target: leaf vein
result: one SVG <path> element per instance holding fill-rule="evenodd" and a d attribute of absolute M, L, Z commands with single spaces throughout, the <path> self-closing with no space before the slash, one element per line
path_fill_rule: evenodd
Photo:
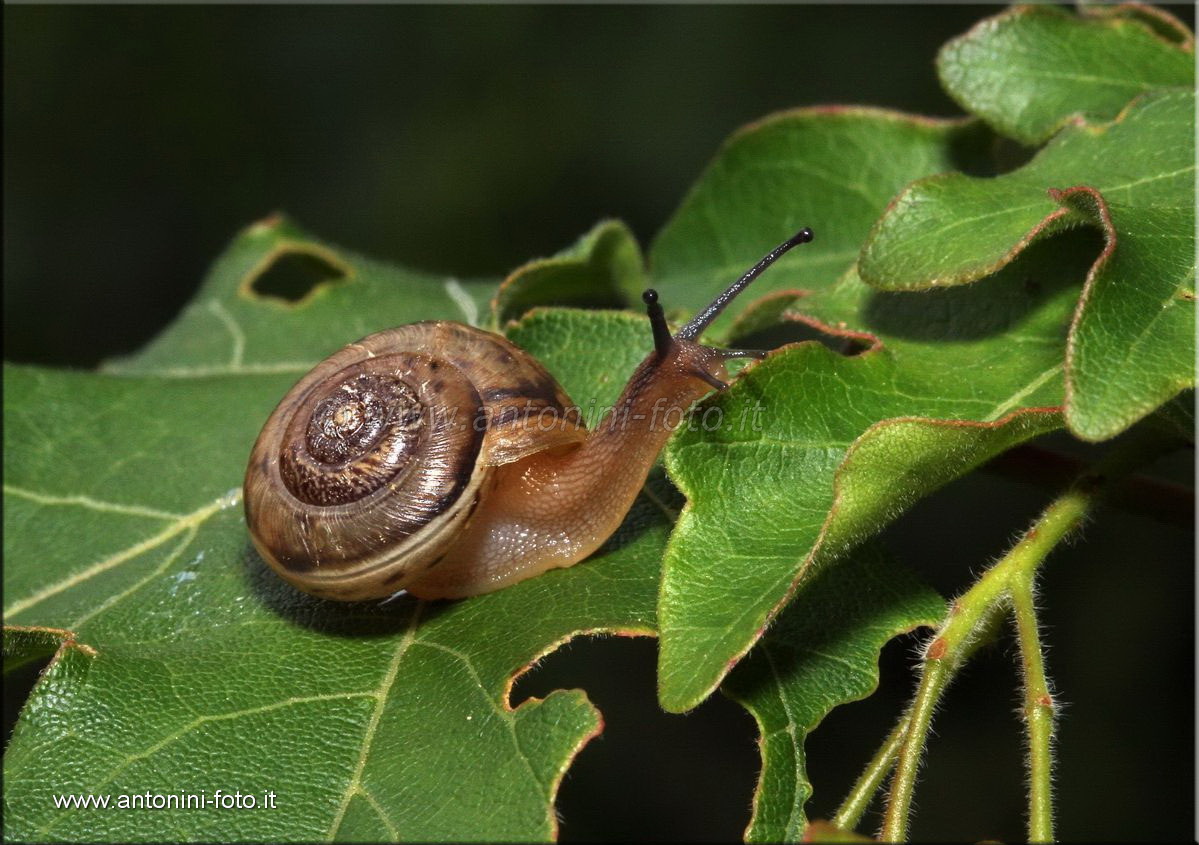
<path fill-rule="evenodd" d="M 125 757 L 124 761 L 109 773 L 107 777 L 91 788 L 91 792 L 96 793 L 113 781 L 131 765 L 137 761 L 151 756 L 167 746 L 179 740 L 205 724 L 229 720 L 272 711 L 300 704 L 334 700 L 345 700 L 375 695 L 371 692 L 366 691 L 359 693 L 338 693 L 293 697 L 257 707 L 245 708 L 218 714 L 205 714 L 196 717 L 175 731 L 165 736 L 141 751 Z M 53 828 L 56 822 L 68 814 L 64 810 L 51 818 L 49 822 L 38 830 L 34 838 L 41 838 Z"/>
<path fill-rule="evenodd" d="M 232 339 L 232 346 L 229 366 L 235 368 L 240 367 L 243 361 L 245 348 L 245 335 L 237 321 L 218 299 L 210 299 L 207 304 L 208 310 L 223 324 L 230 334 Z"/>
<path fill-rule="evenodd" d="M 109 609 L 140 589 L 159 575 L 169 567 L 195 539 L 198 529 L 194 526 L 190 526 L 182 540 L 163 560 L 159 565 L 125 590 L 112 595 L 102 602 L 76 619 L 69 627 L 73 630 L 77 630 L 85 623 L 100 613 Z"/>
<path fill-rule="evenodd" d="M 388 695 L 398 676 L 401 661 L 415 640 L 415 632 L 426 603 L 422 601 L 416 605 L 407 629 L 402 637 L 378 687 L 371 695 L 375 698 L 375 704 L 362 741 L 359 757 L 339 806 L 335 813 L 325 838 L 331 841 L 341 825 L 353 796 L 362 792 L 362 779 L 370 749 L 384 710 Z"/>
<path fill-rule="evenodd" d="M 436 642 L 417 640 L 414 644 L 424 646 L 444 652 L 458 659 L 466 668 L 471 677 L 495 712 L 507 726 L 512 739 L 514 749 L 524 764 L 533 782 L 537 786 L 538 794 L 548 794 L 547 786 L 538 776 L 521 744 L 519 734 L 516 728 L 515 711 L 501 707 L 488 692 L 486 687 L 482 682 L 472 662 L 468 656 L 452 648 Z"/>
<path fill-rule="evenodd" d="M 359 788 L 359 793 L 368 803 L 374 810 L 386 827 L 389 835 L 392 841 L 399 841 L 400 837 L 398 828 L 385 809 L 368 789 L 360 785 Z"/>
<path fill-rule="evenodd" d="M 5 483 L 2 488 L 5 494 L 19 497 L 44 506 L 75 506 L 100 512 L 175 521 L 185 519 L 187 515 L 142 506 L 103 501 L 84 495 L 59 496 L 40 492 Z"/>
<path fill-rule="evenodd" d="M 786 841 L 798 841 L 799 836 L 798 832 L 801 822 L 796 817 L 796 810 L 799 785 L 805 782 L 802 769 L 803 765 L 803 747 L 797 733 L 799 726 L 792 712 L 790 699 L 781 693 L 785 686 L 784 681 L 769 647 L 765 645 L 762 649 L 775 681 L 779 699 L 787 718 L 787 732 L 791 737 L 795 750 L 793 757 L 794 762 L 795 792 L 792 797 L 785 829 L 787 834 L 782 838 Z"/>
<path fill-rule="evenodd" d="M 1013 394 L 1005 401 L 995 406 L 989 414 L 983 418 L 983 422 L 990 422 L 1000 418 L 1026 397 L 1030 395 L 1063 370 L 1063 363 L 1058 362 L 1030 381 L 1025 387 Z"/>
<path fill-rule="evenodd" d="M 167 542 L 180 533 L 196 527 L 221 510 L 236 504 L 241 501 L 241 489 L 236 489 L 225 494 L 200 508 L 173 521 L 156 534 L 105 558 L 56 582 L 50 584 L 30 595 L 14 602 L 5 609 L 4 614 L 10 618 L 58 594 L 70 589 L 145 553 Z"/>

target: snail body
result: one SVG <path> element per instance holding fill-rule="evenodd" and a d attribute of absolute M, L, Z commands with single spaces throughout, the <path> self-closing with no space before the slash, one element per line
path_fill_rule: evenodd
<path fill-rule="evenodd" d="M 694 340 L 739 291 L 788 248 L 812 239 L 806 228 L 772 252 L 672 337 L 653 291 L 645 295 L 656 347 L 633 374 L 612 411 L 591 432 L 584 427 L 578 408 L 538 361 L 497 334 L 448 321 L 421 322 L 375 333 L 334 353 L 301 378 L 270 415 L 252 451 L 245 478 L 245 513 L 252 541 L 268 565 L 293 586 L 318 596 L 346 601 L 387 597 L 402 589 L 422 598 L 455 598 L 490 592 L 553 568 L 570 566 L 588 557 L 616 530 L 642 487 L 659 451 L 693 401 L 726 383 L 725 361 L 734 357 L 760 357 L 760 353 L 713 349 Z"/>

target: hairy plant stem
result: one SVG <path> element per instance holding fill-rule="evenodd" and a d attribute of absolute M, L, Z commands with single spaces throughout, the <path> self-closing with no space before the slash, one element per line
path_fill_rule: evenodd
<path fill-rule="evenodd" d="M 1029 774 L 1029 842 L 1050 842 L 1054 841 L 1052 803 L 1052 739 L 1054 727 L 1054 704 L 1046 675 L 1034 601 L 1033 577 L 1020 576 L 1014 579 L 1011 589 L 1011 599 L 1017 630 L 1024 682 L 1024 704 L 1023 713 L 1027 727 Z"/>
<path fill-rule="evenodd" d="M 953 602 L 948 616 L 927 648 L 918 688 L 906 720 L 907 728 L 899 747 L 881 834 L 882 841 L 905 841 L 916 776 L 934 710 L 954 674 L 971 654 L 981 633 L 992 627 L 1011 608 L 1016 619 L 1025 681 L 1025 710 L 1028 733 L 1030 785 L 1029 838 L 1033 841 L 1051 841 L 1053 834 L 1051 785 L 1053 706 L 1045 671 L 1033 599 L 1034 575 L 1050 552 L 1083 520 L 1108 482 L 1177 445 L 1152 434 L 1133 438 L 1111 453 L 1050 504 L 1010 551 L 979 578 L 965 594 Z"/>
<path fill-rule="evenodd" d="M 906 738 L 910 723 L 910 713 L 905 713 L 884 741 L 834 815 L 832 822 L 839 830 L 852 831 L 857 827 L 872 798 L 894 767 L 898 753 Z M 969 659 L 978 648 L 993 641 L 1002 620 L 1002 613 L 991 614 L 979 624 L 978 634 L 966 646 L 961 657 L 963 661 Z"/>
<path fill-rule="evenodd" d="M 905 714 L 888 736 L 868 764 L 832 818 L 832 824 L 842 830 L 851 831 L 858 825 L 873 796 L 892 769 L 899 750 L 906 736 L 910 718 Z"/>

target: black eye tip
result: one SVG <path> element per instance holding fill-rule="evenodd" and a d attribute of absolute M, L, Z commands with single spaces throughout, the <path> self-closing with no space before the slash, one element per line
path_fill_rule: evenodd
<path fill-rule="evenodd" d="M 665 357 L 670 351 L 673 345 L 673 340 L 666 322 L 662 307 L 658 303 L 658 292 L 653 289 L 647 289 L 642 293 L 642 298 L 647 307 L 647 315 L 650 321 L 656 350 L 660 358 Z"/>
<path fill-rule="evenodd" d="M 800 243 L 807 243 L 812 241 L 814 236 L 812 230 L 809 228 L 805 227 L 798 233 L 797 238 Z"/>

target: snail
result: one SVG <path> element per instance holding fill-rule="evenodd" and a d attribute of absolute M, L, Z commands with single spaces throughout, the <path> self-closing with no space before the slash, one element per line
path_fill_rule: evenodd
<path fill-rule="evenodd" d="M 654 290 L 643 292 L 655 347 L 633 373 L 614 408 L 589 432 L 573 402 L 540 363 L 500 335 L 450 321 L 420 322 L 372 334 L 334 353 L 297 382 L 269 417 L 251 452 L 244 484 L 245 515 L 252 541 L 267 564 L 291 585 L 316 596 L 347 601 L 389 597 L 402 590 L 421 598 L 457 598 L 490 592 L 557 567 L 568 567 L 588 557 L 615 532 L 641 489 L 659 451 L 692 403 L 710 391 L 727 387 L 726 360 L 764 357 L 764 352 L 712 348 L 698 344 L 699 335 L 744 288 L 786 251 L 813 238 L 807 227 L 769 253 L 672 336 Z"/>

